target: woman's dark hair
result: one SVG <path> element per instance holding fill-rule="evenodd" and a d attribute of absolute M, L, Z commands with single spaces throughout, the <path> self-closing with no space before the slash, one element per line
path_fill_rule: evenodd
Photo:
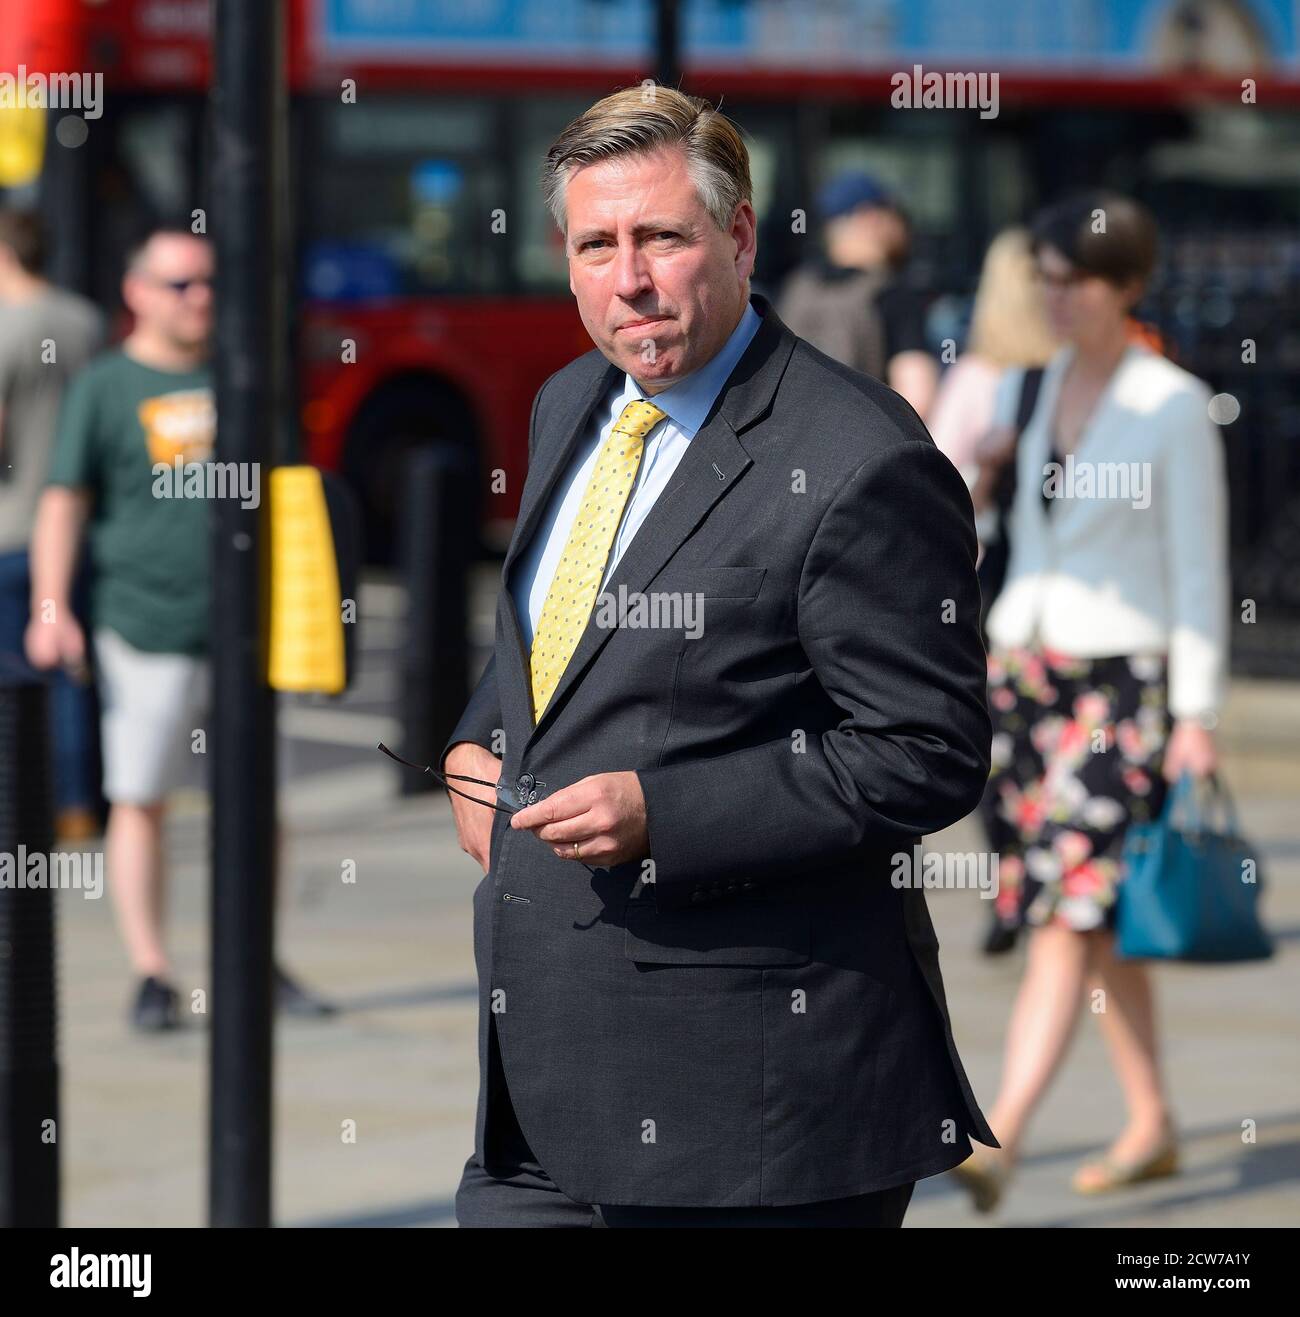
<path fill-rule="evenodd" d="M 1075 268 L 1121 287 L 1133 280 L 1144 286 L 1154 269 L 1158 250 L 1158 231 L 1153 215 L 1143 204 L 1122 195 L 1101 190 L 1076 194 L 1041 210 L 1031 223 L 1032 249 L 1036 256 L 1044 245 L 1057 249 Z"/>

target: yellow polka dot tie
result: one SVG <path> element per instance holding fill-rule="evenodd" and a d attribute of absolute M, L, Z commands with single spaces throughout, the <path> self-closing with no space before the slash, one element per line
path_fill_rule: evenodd
<path fill-rule="evenodd" d="M 531 674 L 534 722 L 540 720 L 583 634 L 596 599 L 618 525 L 638 468 L 645 437 L 667 413 L 643 400 L 635 400 L 624 407 L 601 450 L 571 528 L 538 619 L 531 650 Z"/>

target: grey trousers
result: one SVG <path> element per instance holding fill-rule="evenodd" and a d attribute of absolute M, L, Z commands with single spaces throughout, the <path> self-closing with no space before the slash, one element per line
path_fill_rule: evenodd
<path fill-rule="evenodd" d="M 519 1126 L 507 1089 L 496 1040 L 495 1022 L 489 1022 L 489 1047 L 495 1105 L 487 1121 L 497 1140 L 487 1152 L 491 1174 L 473 1153 L 465 1166 L 455 1200 L 456 1220 L 461 1228 L 811 1228 L 900 1227 L 914 1191 L 915 1181 L 852 1197 L 780 1207 L 680 1207 L 603 1205 L 577 1202 L 562 1193 L 538 1163 Z"/>

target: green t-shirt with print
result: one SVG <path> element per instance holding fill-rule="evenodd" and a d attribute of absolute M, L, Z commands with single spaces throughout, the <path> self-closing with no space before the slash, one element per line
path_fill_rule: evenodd
<path fill-rule="evenodd" d="M 142 364 L 118 349 L 97 356 L 69 386 L 62 406 L 48 484 L 86 488 L 94 495 L 90 529 L 92 626 L 109 626 L 139 650 L 204 655 L 208 651 L 210 620 L 210 507 L 206 497 L 160 497 L 158 490 L 184 491 L 183 481 L 155 477 L 155 463 L 163 463 L 174 472 L 177 455 L 185 464 L 209 459 L 215 434 L 215 408 L 210 369 L 166 372 Z"/>

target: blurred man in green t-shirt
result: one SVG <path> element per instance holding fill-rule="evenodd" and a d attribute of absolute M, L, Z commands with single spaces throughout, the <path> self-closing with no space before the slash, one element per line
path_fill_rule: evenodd
<path fill-rule="evenodd" d="M 157 228 L 130 252 L 121 291 L 135 325 L 120 347 L 96 357 L 73 382 L 63 404 L 49 477 L 38 507 L 31 548 L 32 604 L 25 645 L 36 667 L 85 668 L 88 660 L 86 637 L 68 599 L 82 533 L 89 529 L 92 576 L 89 623 L 95 675 L 101 696 L 105 795 L 111 804 L 105 847 L 111 893 L 132 967 L 141 980 L 132 1011 L 137 1028 L 156 1029 L 176 1026 L 178 998 L 163 940 L 163 825 L 166 795 L 191 759 L 193 735 L 206 722 L 209 696 L 210 512 L 207 496 L 189 496 L 185 483 L 158 480 L 157 463 L 171 471 L 201 468 L 213 454 L 215 407 L 208 357 L 213 321 L 213 254 L 209 241 L 184 228 Z M 320 1014 L 325 1008 L 280 975 L 280 1006 Z"/>
<path fill-rule="evenodd" d="M 139 984 L 134 1019 L 144 1029 L 176 1024 L 177 998 L 163 941 L 163 824 L 166 794 L 185 764 L 191 733 L 201 725 L 206 713 L 209 588 L 207 500 L 153 497 L 153 465 L 179 451 L 187 462 L 209 457 L 215 434 L 215 411 L 208 360 L 213 317 L 213 254 L 208 241 L 185 230 L 158 230 L 131 252 L 122 286 L 123 300 L 134 317 L 134 329 L 119 347 L 96 357 L 72 383 L 63 405 L 47 485 L 40 499 L 32 539 L 32 605 L 27 637 L 28 656 L 36 667 L 82 668 L 88 661 L 86 636 L 68 600 L 72 571 L 83 533 L 88 527 L 92 576 L 89 624 L 101 700 L 105 795 L 111 804 L 104 851 L 118 922 Z"/>

